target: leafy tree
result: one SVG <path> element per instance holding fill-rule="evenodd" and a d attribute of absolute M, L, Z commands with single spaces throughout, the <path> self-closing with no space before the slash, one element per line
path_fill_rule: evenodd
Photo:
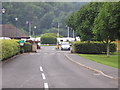
<path fill-rule="evenodd" d="M 71 13 L 66 19 L 66 21 L 67 25 L 75 30 L 76 30 L 77 26 L 76 23 L 76 19 L 77 15 L 75 11 L 74 13 Z"/>
<path fill-rule="evenodd" d="M 81 40 L 92 40 L 94 35 L 93 36 L 92 30 L 95 17 L 97 16 L 99 12 L 98 13 L 100 6 L 103 4 L 101 3 L 95 2 L 93 3 L 94 2 L 90 3 L 82 7 L 81 7 L 79 11 L 74 13 L 70 16 L 68 18 L 66 22 L 67 22 L 68 26 L 72 27 L 75 31 L 76 29 L 76 31 L 81 38 Z"/>
<path fill-rule="evenodd" d="M 118 35 L 120 35 L 120 2 L 111 2 L 107 3 L 102 4 L 104 5 L 100 8 L 100 11 L 94 22 L 94 25 L 93 32 L 95 35 L 96 40 L 104 41 L 107 45 L 107 57 L 109 57 L 109 49 L 110 43 L 116 39 L 120 38 L 119 37 Z"/>

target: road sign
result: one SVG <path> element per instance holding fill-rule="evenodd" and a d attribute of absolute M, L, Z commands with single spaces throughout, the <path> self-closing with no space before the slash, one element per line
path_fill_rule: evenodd
<path fill-rule="evenodd" d="M 24 40 L 20 40 L 19 43 L 24 43 L 25 41 Z"/>
<path fill-rule="evenodd" d="M 21 47 L 22 46 L 23 46 L 25 41 L 24 40 L 20 40 L 19 42 Z"/>

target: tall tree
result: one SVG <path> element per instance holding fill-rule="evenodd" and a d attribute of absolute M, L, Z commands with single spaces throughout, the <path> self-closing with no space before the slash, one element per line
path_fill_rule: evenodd
<path fill-rule="evenodd" d="M 108 3 L 104 3 L 100 9 L 100 11 L 94 22 L 94 25 L 93 32 L 95 35 L 96 40 L 100 40 L 105 42 L 107 45 L 107 57 L 109 57 L 110 51 L 109 49 L 110 43 L 116 39 L 120 38 L 119 37 L 118 35 L 120 35 L 120 2 L 108 2 L 110 3 L 106 2 Z"/>
<path fill-rule="evenodd" d="M 80 9 L 79 11 L 74 13 L 70 16 L 68 17 L 66 23 L 67 21 L 67 23 L 70 27 L 74 28 L 81 38 L 81 40 L 92 40 L 93 39 L 93 35 L 92 30 L 95 17 L 98 15 L 100 6 L 103 4 L 101 3 L 95 2 L 91 2 L 93 3 L 90 3 L 86 5 L 81 8 Z"/>

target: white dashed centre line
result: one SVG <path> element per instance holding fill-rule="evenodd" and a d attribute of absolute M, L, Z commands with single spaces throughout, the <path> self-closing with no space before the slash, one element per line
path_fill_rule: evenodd
<path fill-rule="evenodd" d="M 48 85 L 48 83 L 44 83 L 44 88 L 49 88 Z"/>
<path fill-rule="evenodd" d="M 43 71 L 43 69 L 40 65 L 40 71 L 44 72 Z"/>
<path fill-rule="evenodd" d="M 42 77 L 45 81 L 46 78 L 44 73 L 42 73 Z"/>
<path fill-rule="evenodd" d="M 48 90 L 49 86 L 48 88 L 48 83 L 44 83 L 44 86 L 45 90 Z M 45 74 L 43 72 L 42 75 L 43 80 L 46 80 Z M 40 68 L 39 68 L 42 73 L 43 71 L 43 69 L 41 65 Z"/>

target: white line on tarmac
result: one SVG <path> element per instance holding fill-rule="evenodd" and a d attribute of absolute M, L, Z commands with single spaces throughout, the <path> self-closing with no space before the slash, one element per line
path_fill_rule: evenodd
<path fill-rule="evenodd" d="M 44 88 L 49 88 L 48 85 L 48 83 L 44 83 Z"/>
<path fill-rule="evenodd" d="M 42 73 L 42 78 L 45 79 L 46 79 L 45 75 L 46 74 Z"/>
<path fill-rule="evenodd" d="M 43 69 L 41 65 L 40 67 L 40 71 L 44 72 L 43 71 Z"/>

